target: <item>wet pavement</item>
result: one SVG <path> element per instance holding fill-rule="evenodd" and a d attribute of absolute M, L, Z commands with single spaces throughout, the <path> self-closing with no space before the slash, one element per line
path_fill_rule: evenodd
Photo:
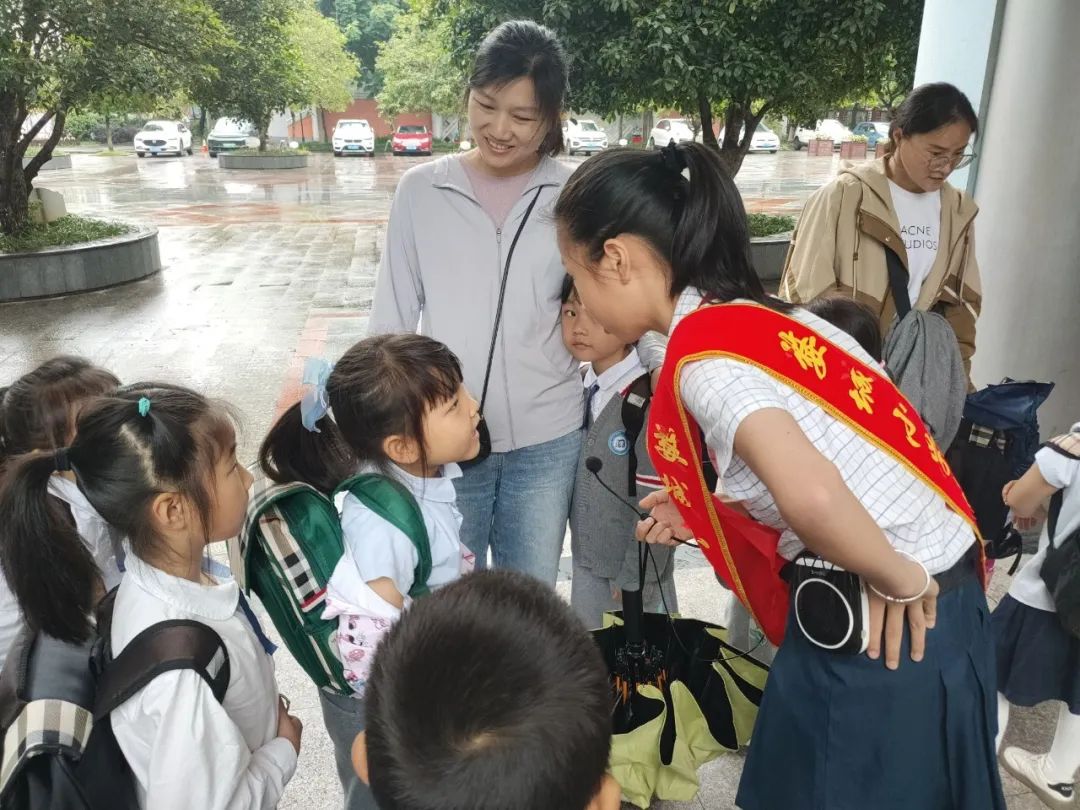
<path fill-rule="evenodd" d="M 110 290 L 45 300 L 0 305 L 0 384 L 58 353 L 79 353 L 114 371 L 125 381 L 159 379 L 180 382 L 232 403 L 243 416 L 240 458 L 250 461 L 278 409 L 296 400 L 302 360 L 308 356 L 336 357 L 364 335 L 390 202 L 398 179 L 417 159 L 382 156 L 372 159 L 312 155 L 308 169 L 271 172 L 224 170 L 206 156 L 149 159 L 99 157 L 75 153 L 73 169 L 41 173 L 37 184 L 62 193 L 72 213 L 150 223 L 158 227 L 164 271 L 150 278 Z M 282 807 L 324 810 L 341 806 L 341 797 L 314 690 L 284 649 L 277 656 L 280 686 L 306 725 L 299 771 L 286 792 Z M 840 160 L 783 152 L 748 156 L 736 180 L 750 211 L 797 214 L 810 193 L 836 174 Z M 675 576 L 683 615 L 724 622 L 730 597 L 718 587 L 704 560 L 681 548 Z M 655 805 L 666 808 L 731 808 L 742 757 L 726 756 L 702 769 L 702 790 L 695 803 Z M 1050 709 L 1015 711 L 1008 741 L 1045 751 L 1054 727 Z M 1033 810 L 1041 805 L 1024 787 L 1005 776 L 1010 810 Z M 568 596 L 568 556 L 564 556 L 559 592 Z M 998 596 L 1006 583 L 1000 577 L 994 584 Z"/>

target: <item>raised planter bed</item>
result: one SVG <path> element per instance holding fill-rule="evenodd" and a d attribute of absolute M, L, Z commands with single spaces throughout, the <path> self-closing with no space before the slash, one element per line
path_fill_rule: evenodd
<path fill-rule="evenodd" d="M 40 171 L 72 169 L 72 157 L 69 155 L 55 155 L 41 167 Z M 33 158 L 23 157 L 23 168 L 25 169 L 30 163 Z"/>
<path fill-rule="evenodd" d="M 0 254 L 0 302 L 54 296 L 100 289 L 140 279 L 160 271 L 161 265 L 156 228 L 144 227 L 125 235 L 103 240 L 24 253 Z"/>
<path fill-rule="evenodd" d="M 305 154 L 298 155 L 294 154 L 278 155 L 270 153 L 263 155 L 241 155 L 221 153 L 218 158 L 219 166 L 226 169 L 269 170 L 275 170 L 305 168 L 309 165 L 309 155 Z"/>
<path fill-rule="evenodd" d="M 756 273 L 763 282 L 778 282 L 781 277 L 793 231 L 769 236 L 751 238 L 751 256 Z"/>
<path fill-rule="evenodd" d="M 867 156 L 867 144 L 864 142 L 844 142 L 841 144 L 840 155 L 841 159 L 865 159 Z"/>
<path fill-rule="evenodd" d="M 834 142 L 830 139 L 814 139 L 809 142 L 808 147 L 808 156 L 827 156 L 832 157 L 834 150 Z"/>

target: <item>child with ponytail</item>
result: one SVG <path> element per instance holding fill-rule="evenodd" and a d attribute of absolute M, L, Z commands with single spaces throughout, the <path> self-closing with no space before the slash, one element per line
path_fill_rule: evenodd
<path fill-rule="evenodd" d="M 0 482 L 7 459 L 34 450 L 51 451 L 69 444 L 74 435 L 75 420 L 79 411 L 92 399 L 114 392 L 120 383 L 112 373 L 77 356 L 57 356 L 46 361 L 0 390 Z M 100 584 L 96 592 L 100 595 L 116 586 L 120 581 L 121 536 L 106 523 L 80 492 L 71 473 L 55 473 L 49 478 L 48 489 L 50 496 L 63 504 L 67 522 L 72 522 L 95 563 Z M 21 614 L 13 592 L 4 579 L 0 577 L 0 667 L 4 663 L 9 648 L 21 625 Z"/>
<path fill-rule="evenodd" d="M 268 434 L 260 451 L 260 463 L 267 476 L 278 483 L 301 481 L 329 494 L 358 473 L 378 473 L 397 483 L 417 502 L 426 530 L 432 560 L 426 588 L 438 589 L 472 568 L 472 556 L 460 542 L 461 515 L 456 506 L 454 480 L 461 475 L 458 463 L 473 459 L 479 451 L 479 406 L 465 388 L 458 358 L 442 343 L 420 335 L 400 334 L 369 337 L 350 348 L 331 370 L 327 364 L 309 360 L 309 379 L 318 379 L 302 400 L 285 412 Z M 348 492 L 339 505 L 345 552 L 328 582 L 326 618 L 339 617 L 338 652 L 356 696 L 343 696 L 320 691 L 321 705 L 345 793 L 345 810 L 376 807 L 369 790 L 357 778 L 351 762 L 352 742 L 365 726 L 362 696 L 376 645 L 410 601 L 419 555 L 411 537 Z"/>
<path fill-rule="evenodd" d="M 199 621 L 217 633 L 228 655 L 229 683 L 220 703 L 207 683 L 193 670 L 163 671 L 109 715 L 112 729 L 137 783 L 140 806 L 163 810 L 197 807 L 203 810 L 236 810 L 274 807 L 295 770 L 302 728 L 278 694 L 272 661 L 241 605 L 236 583 L 219 573 L 207 573 L 206 545 L 237 534 L 244 519 L 251 477 L 237 462 L 234 426 L 226 408 L 184 388 L 141 386 L 93 401 L 80 412 L 70 443 L 49 451 L 36 450 L 11 459 L 0 498 L 0 563 L 31 628 L 64 641 L 80 642 L 92 637 L 98 573 L 93 557 L 48 489 L 54 474 L 70 474 L 79 492 L 108 525 L 129 539 L 125 574 L 113 601 L 109 644 L 116 657 L 145 629 L 171 619 Z"/>

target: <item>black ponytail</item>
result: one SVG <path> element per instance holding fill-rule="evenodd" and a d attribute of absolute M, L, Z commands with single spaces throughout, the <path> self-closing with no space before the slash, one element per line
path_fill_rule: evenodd
<path fill-rule="evenodd" d="M 90 619 L 99 580 L 99 572 L 90 552 L 79 536 L 73 520 L 62 502 L 48 494 L 48 484 L 56 466 L 52 453 L 35 453 L 18 458 L 11 464 L 0 492 L 0 513 L 4 524 L 0 529 L 0 566 L 30 628 L 65 641 L 79 642 L 88 638 L 93 630 Z"/>
<path fill-rule="evenodd" d="M 264 473 L 272 480 L 279 483 L 303 482 L 329 495 L 342 481 L 357 471 L 358 461 L 332 418 L 324 417 L 318 423 L 319 432 L 309 431 L 302 423 L 300 403 L 296 403 L 281 416 L 268 433 L 259 450 L 259 464 Z"/>
<path fill-rule="evenodd" d="M 695 143 L 682 143 L 653 153 L 630 149 L 611 149 L 581 164 L 564 187 L 553 211 L 557 222 L 573 242 L 585 246 L 592 262 L 601 259 L 605 242 L 622 234 L 633 234 L 644 239 L 671 267 L 670 292 L 674 297 L 690 286 L 700 290 L 705 297 L 719 301 L 748 299 L 785 312 L 790 307 L 767 294 L 752 265 L 748 220 L 740 193 L 714 150 Z"/>
<path fill-rule="evenodd" d="M 260 466 L 270 479 L 282 484 L 298 480 L 328 493 L 366 462 L 384 468 L 390 463 L 383 447 L 385 439 L 396 434 L 418 442 L 421 466 L 426 466 L 424 416 L 429 408 L 456 397 L 463 378 L 458 358 L 443 343 L 417 334 L 394 334 L 369 337 L 352 346 L 335 365 L 326 382 L 326 395 L 333 415 L 328 414 L 317 422 L 318 432 L 308 431 L 302 423 L 299 402 L 282 415 L 264 440 L 259 453 Z"/>
<path fill-rule="evenodd" d="M 71 446 L 51 453 L 34 452 L 13 459 L 0 490 L 0 565 L 28 624 L 58 638 L 75 641 L 87 638 L 90 631 L 89 617 L 97 587 L 97 569 L 63 504 L 46 493 L 52 472 L 71 470 L 79 489 L 101 518 L 127 538 L 132 554 L 154 565 L 165 553 L 152 516 L 152 501 L 163 492 L 176 492 L 190 500 L 208 541 L 213 522 L 215 465 L 236 441 L 233 422 L 226 408 L 186 389 L 171 387 L 130 390 L 94 400 L 80 412 Z"/>

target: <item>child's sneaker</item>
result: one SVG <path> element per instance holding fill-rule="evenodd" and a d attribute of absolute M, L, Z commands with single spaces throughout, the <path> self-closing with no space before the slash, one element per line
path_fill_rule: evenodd
<path fill-rule="evenodd" d="M 1050 783 L 1045 771 L 1046 754 L 1035 754 L 1017 747 L 1008 747 L 1001 756 L 1002 763 L 1007 771 L 1034 791 L 1037 796 L 1049 807 L 1064 807 L 1072 804 L 1074 793 L 1074 785 L 1070 782 Z"/>

